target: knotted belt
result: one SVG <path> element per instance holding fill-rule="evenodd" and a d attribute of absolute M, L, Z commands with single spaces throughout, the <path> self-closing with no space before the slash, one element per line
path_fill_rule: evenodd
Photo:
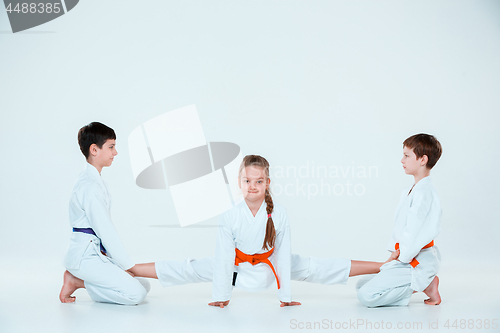
<path fill-rule="evenodd" d="M 93 235 L 97 237 L 98 237 L 92 228 L 73 228 L 73 232 L 79 232 Z M 100 249 L 103 254 L 105 254 L 107 253 L 101 242 L 100 245 Z"/>
<path fill-rule="evenodd" d="M 272 270 L 275 276 L 277 283 L 278 289 L 280 289 L 280 285 L 278 277 L 272 264 L 269 260 L 269 256 L 273 254 L 274 249 L 273 247 L 270 251 L 260 254 L 256 254 L 250 255 L 246 254 L 239 250 L 240 249 L 235 248 L 236 253 L 235 262 L 235 266 L 239 266 L 240 263 L 244 262 L 248 262 L 252 264 L 253 265 L 255 265 L 259 263 L 264 263 L 268 265 Z"/>
<path fill-rule="evenodd" d="M 414 268 L 419 264 L 418 259 L 417 261 L 414 257 L 413 259 L 410 263 L 410 265 Z M 434 241 L 432 241 L 428 244 L 426 245 L 421 249 L 426 249 L 431 247 L 434 246 Z M 399 248 L 399 243 L 396 243 L 395 245 L 395 249 L 398 250 Z"/>

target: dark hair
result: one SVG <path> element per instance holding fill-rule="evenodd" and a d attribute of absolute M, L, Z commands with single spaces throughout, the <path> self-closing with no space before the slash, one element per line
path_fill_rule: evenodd
<path fill-rule="evenodd" d="M 442 147 L 440 143 L 434 136 L 427 134 L 420 133 L 412 136 L 406 139 L 403 143 L 403 147 L 407 147 L 412 149 L 418 159 L 425 155 L 428 157 L 428 161 L 426 165 L 427 169 L 432 169 L 435 165 L 439 159 L 442 153 Z"/>
<path fill-rule="evenodd" d="M 89 149 L 92 144 L 95 144 L 101 149 L 104 143 L 109 139 L 116 140 L 116 135 L 113 129 L 101 123 L 97 122 L 93 122 L 81 128 L 78 133 L 78 141 L 80 148 L 87 160 L 89 156 Z"/>
<path fill-rule="evenodd" d="M 259 167 L 263 169 L 265 174 L 266 182 L 269 177 L 269 163 L 265 158 L 258 155 L 248 155 L 244 157 L 244 158 L 240 166 L 239 171 L 240 176 L 242 171 L 245 167 L 251 166 L 255 166 Z M 268 217 L 267 222 L 266 228 L 266 232 L 263 244 L 263 249 L 267 250 L 274 247 L 276 237 L 276 233 L 272 217 Z M 267 215 L 272 214 L 274 207 L 273 201 L 269 189 L 266 189 L 265 194 L 265 198 Z"/>

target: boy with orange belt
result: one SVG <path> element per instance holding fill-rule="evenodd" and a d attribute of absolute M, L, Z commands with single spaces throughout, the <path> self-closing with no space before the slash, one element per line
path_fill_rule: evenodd
<path fill-rule="evenodd" d="M 439 250 L 434 244 L 434 240 L 440 231 L 441 206 L 437 192 L 431 182 L 430 171 L 440 158 L 442 151 L 441 143 L 433 136 L 426 134 L 417 134 L 406 139 L 403 144 L 403 151 L 404 155 L 401 161 L 406 174 L 414 176 L 414 185 L 410 188 L 403 191 L 395 216 L 395 224 L 391 239 L 388 245 L 389 252 L 399 251 L 399 259 L 383 264 L 380 273 L 360 279 L 356 287 L 358 291 L 358 299 L 365 305 L 369 307 L 408 305 L 411 295 L 416 292 L 424 292 L 429 298 L 423 302 L 430 305 L 438 305 L 442 301 L 438 290 L 439 280 L 437 276 L 441 259 Z"/>

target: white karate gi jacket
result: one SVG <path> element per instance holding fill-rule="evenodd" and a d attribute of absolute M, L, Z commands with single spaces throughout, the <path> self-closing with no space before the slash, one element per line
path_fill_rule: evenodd
<path fill-rule="evenodd" d="M 90 246 L 94 247 L 95 253 L 104 261 L 111 261 L 125 270 L 134 266 L 134 262 L 131 259 L 121 241 L 114 227 L 110 217 L 111 199 L 106 185 L 95 167 L 87 163 L 85 170 L 81 172 L 73 189 L 69 205 L 69 220 L 72 228 L 92 228 L 98 237 L 92 235 L 79 232 L 73 232 L 70 241 L 70 245 L 64 260 L 64 266 L 68 269 L 79 269 L 81 261 L 84 257 L 85 250 Z M 106 250 L 107 256 L 103 255 L 100 250 L 100 245 L 101 241 Z"/>
<path fill-rule="evenodd" d="M 409 194 L 411 187 L 403 191 L 395 216 L 395 224 L 392 236 L 388 246 L 388 251 L 395 251 L 395 243 L 399 243 L 400 255 L 398 260 L 404 263 L 410 263 L 413 258 L 419 261 L 419 265 L 412 269 L 412 275 L 411 286 L 414 291 L 423 291 L 432 281 L 439 269 L 441 257 L 437 245 L 427 249 L 421 249 L 426 245 L 436 238 L 440 231 L 441 207 L 439 198 L 436 190 L 432 184 L 430 176 L 421 179 L 414 187 Z"/>
<path fill-rule="evenodd" d="M 249 291 L 261 291 L 277 285 L 276 280 L 271 268 L 265 263 L 252 264 L 247 261 L 235 266 L 235 248 L 249 255 L 268 252 L 262 248 L 264 240 L 267 222 L 266 204 L 265 200 L 254 217 L 246 203 L 243 201 L 236 206 L 220 216 L 215 255 L 215 268 L 213 278 L 213 286 L 212 301 L 226 301 L 231 299 L 233 272 L 238 272 L 235 286 L 241 289 Z M 275 203 L 272 217 L 276 231 L 276 239 L 273 253 L 269 258 L 279 278 L 280 286 L 278 293 L 279 299 L 284 302 L 292 302 L 290 281 L 291 271 L 291 260 L 290 229 L 285 209 Z"/>

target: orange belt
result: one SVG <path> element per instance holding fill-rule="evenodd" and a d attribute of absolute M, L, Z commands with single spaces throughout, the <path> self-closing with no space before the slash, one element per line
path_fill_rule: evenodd
<path fill-rule="evenodd" d="M 414 257 L 413 259 L 410 263 L 410 264 L 414 269 L 419 263 Z M 425 245 L 422 249 L 430 248 L 430 247 L 434 246 L 434 241 L 431 241 L 429 244 Z M 396 243 L 395 245 L 395 249 L 398 250 L 399 248 L 399 243 Z"/>
<path fill-rule="evenodd" d="M 278 277 L 271 262 L 268 259 L 270 255 L 272 255 L 274 248 L 267 252 L 266 253 L 249 255 L 244 253 L 238 249 L 236 247 L 235 249 L 236 253 L 235 262 L 235 266 L 239 266 L 240 263 L 244 262 L 248 262 L 252 264 L 252 265 L 256 265 L 258 263 L 264 263 L 270 266 L 276 278 L 278 289 L 280 289 L 280 285 Z"/>

